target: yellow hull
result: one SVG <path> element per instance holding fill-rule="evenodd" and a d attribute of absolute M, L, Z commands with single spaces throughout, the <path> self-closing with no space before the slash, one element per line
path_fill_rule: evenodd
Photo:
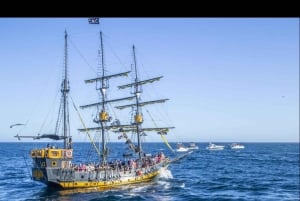
<path fill-rule="evenodd" d="M 64 182 L 60 182 L 58 183 L 61 187 L 65 189 L 72 188 L 89 188 L 91 187 L 104 188 L 102 189 L 116 187 L 125 185 L 138 183 L 147 182 L 153 180 L 155 176 L 156 176 L 161 172 L 158 170 L 156 171 L 139 176 L 134 177 L 130 178 L 116 180 L 106 181 L 78 181 Z"/>

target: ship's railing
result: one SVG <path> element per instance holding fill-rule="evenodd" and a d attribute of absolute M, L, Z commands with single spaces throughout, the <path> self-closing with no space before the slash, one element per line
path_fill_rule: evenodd
<path fill-rule="evenodd" d="M 31 154 L 30 152 L 32 158 L 41 158 L 58 159 L 67 158 L 71 159 L 73 156 L 73 149 L 62 149 L 50 148 L 47 148 L 43 149 L 35 149 L 31 150 Z"/>

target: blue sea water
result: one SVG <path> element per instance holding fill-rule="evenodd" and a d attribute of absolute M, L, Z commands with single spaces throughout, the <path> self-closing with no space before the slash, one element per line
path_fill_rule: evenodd
<path fill-rule="evenodd" d="M 140 185 L 135 185 L 102 191 L 90 189 L 88 190 L 61 190 L 51 189 L 42 184 L 32 181 L 30 175 L 30 171 L 31 161 L 29 157 L 29 152 L 31 148 L 46 146 L 46 143 L 37 143 L 33 144 L 20 142 L 22 143 L 0 143 L 0 200 L 39 200 L 52 201 L 59 200 L 63 201 L 76 200 L 88 200 L 92 201 L 101 200 L 150 200 L 165 201 L 206 200 L 294 200 L 299 200 L 299 143 L 244 143 L 246 149 L 240 150 L 234 150 L 226 149 L 219 151 L 210 151 L 205 149 L 208 143 L 197 143 L 199 149 L 188 155 L 184 158 L 170 165 L 169 170 L 164 172 L 153 182 Z M 148 151 L 154 153 L 158 151 L 162 151 L 171 157 L 176 157 L 176 155 L 169 151 L 163 143 L 146 143 L 144 146 Z M 90 147 L 87 143 L 74 143 L 75 155 L 78 161 L 85 161 L 85 155 Z M 121 143 L 115 143 L 111 145 L 116 151 L 112 151 L 112 155 L 117 158 L 121 155 L 120 148 L 124 145 Z M 228 143 L 217 143 L 219 144 L 228 145 Z M 171 145 L 175 148 L 175 143 Z"/>

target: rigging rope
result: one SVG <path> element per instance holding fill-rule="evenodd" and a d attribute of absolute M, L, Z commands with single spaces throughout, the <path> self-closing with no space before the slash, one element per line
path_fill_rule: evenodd
<path fill-rule="evenodd" d="M 88 128 L 86 127 L 84 122 L 74 102 L 72 97 L 70 95 L 70 97 L 72 101 L 73 106 L 77 113 L 84 128 L 86 133 L 88 136 L 91 142 L 99 156 L 100 158 L 101 156 L 100 152 L 99 150 L 92 139 L 88 131 Z"/>
<path fill-rule="evenodd" d="M 53 109 L 59 93 L 58 89 L 55 96 L 55 98 L 53 100 L 52 105 L 49 109 L 49 111 L 48 111 L 44 120 L 40 128 L 38 133 L 41 133 L 45 126 L 47 122 L 51 112 L 53 112 Z M 61 105 L 60 103 L 59 112 L 60 113 L 61 111 Z M 58 118 L 61 116 L 59 115 L 58 115 Z M 51 123 L 53 120 L 50 120 Z M 29 120 L 28 118 L 27 123 Z M 57 119 L 58 122 L 59 119 L 58 119 Z M 47 124 L 50 125 L 50 123 Z"/>
<path fill-rule="evenodd" d="M 111 103 L 108 103 L 108 104 L 110 107 L 111 108 L 110 111 L 112 111 L 115 117 L 115 119 L 118 119 L 117 115 L 114 109 L 114 108 Z"/>
<path fill-rule="evenodd" d="M 75 51 L 76 49 L 79 55 L 83 60 L 90 68 L 93 72 L 96 72 L 96 70 L 89 64 L 87 60 L 80 51 L 75 44 L 71 39 L 70 37 L 69 40 L 75 49 Z"/>
<path fill-rule="evenodd" d="M 164 135 L 162 134 L 160 134 L 161 137 L 164 142 L 171 151 L 174 152 L 174 150 L 168 142 Z M 151 115 L 149 111 L 146 109 L 146 110 L 150 117 L 156 128 L 157 127 L 158 127 Z"/>

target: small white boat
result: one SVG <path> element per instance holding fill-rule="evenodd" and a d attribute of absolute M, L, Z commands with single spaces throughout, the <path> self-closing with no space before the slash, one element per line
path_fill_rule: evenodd
<path fill-rule="evenodd" d="M 208 143 L 210 144 L 206 147 L 206 149 L 211 150 L 223 150 L 224 148 L 224 146 L 222 145 L 216 145 L 212 143 Z"/>
<path fill-rule="evenodd" d="M 236 143 L 233 143 L 230 145 L 231 149 L 243 149 L 246 147 L 244 145 Z"/>
<path fill-rule="evenodd" d="M 189 148 L 185 147 L 182 143 L 177 143 L 177 147 L 176 152 L 185 152 L 189 151 Z"/>
<path fill-rule="evenodd" d="M 190 143 L 188 147 L 188 149 L 192 150 L 196 150 L 200 148 L 194 143 Z"/>

